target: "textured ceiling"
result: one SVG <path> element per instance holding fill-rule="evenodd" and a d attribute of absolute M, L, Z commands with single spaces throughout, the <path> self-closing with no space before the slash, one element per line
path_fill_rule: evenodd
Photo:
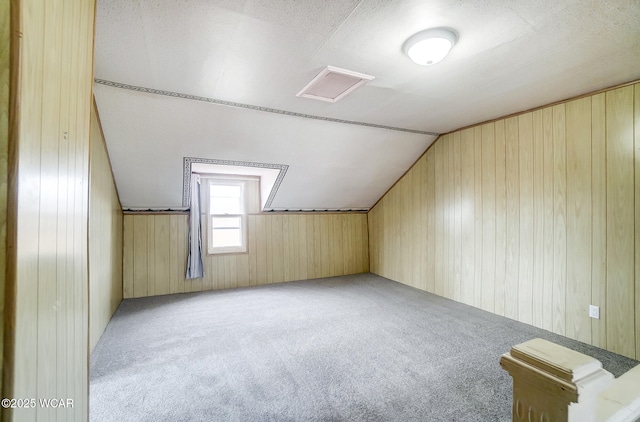
<path fill-rule="evenodd" d="M 444 133 L 453 129 L 640 78 L 640 1 L 634 0 L 608 2 L 589 0 L 488 1 L 484 0 L 364 0 L 358 1 L 224 0 L 99 0 L 97 15 L 95 77 L 117 83 L 113 86 L 96 84 L 95 94 L 120 195 L 124 207 L 181 207 L 183 157 L 285 164 L 290 167 L 271 206 L 275 209 L 305 209 L 368 208 L 386 191 L 436 138 L 426 132 Z M 299 98 L 294 95 L 328 64 L 372 75 L 376 78 L 335 104 Z M 453 27 L 459 34 L 459 42 L 444 61 L 428 68 L 415 65 L 400 52 L 404 40 L 421 29 L 441 26 Z M 306 118 L 272 111 L 281 111 L 412 130 L 420 133 Z M 123 89 L 125 84 L 162 91 L 153 93 Z M 177 93 L 206 99 L 177 98 L 162 94 Z M 225 102 L 243 103 L 254 108 L 228 106 Z"/>

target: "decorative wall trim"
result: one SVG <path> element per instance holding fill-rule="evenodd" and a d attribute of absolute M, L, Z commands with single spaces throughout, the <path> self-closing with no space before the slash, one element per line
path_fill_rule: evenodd
<path fill-rule="evenodd" d="M 94 82 L 98 84 L 123 89 L 153 94 L 211 103 L 219 105 L 227 106 L 290 116 L 309 119 L 361 126 L 404 132 L 433 136 L 439 136 L 439 133 L 384 125 L 319 116 L 253 105 L 211 98 L 149 88 L 115 82 L 96 78 Z"/>
<path fill-rule="evenodd" d="M 188 208 L 179 208 L 123 208 L 123 214 L 188 214 Z"/>
<path fill-rule="evenodd" d="M 369 208 L 333 208 L 329 209 L 271 209 L 265 212 L 272 213 L 333 213 L 367 213 L 369 210 Z"/>
<path fill-rule="evenodd" d="M 265 211 L 270 211 L 269 209 L 288 169 L 288 165 L 240 161 L 188 157 L 184 157 L 183 162 L 183 207 L 189 207 L 190 187 L 190 177 L 192 169 L 192 163 L 198 163 L 219 165 L 275 169 L 279 169 L 279 173 L 268 197 L 264 207 Z"/>

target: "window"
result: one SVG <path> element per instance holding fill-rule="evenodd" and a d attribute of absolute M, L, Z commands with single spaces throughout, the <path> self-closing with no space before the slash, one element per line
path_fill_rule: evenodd
<path fill-rule="evenodd" d="M 253 204 L 257 195 L 258 187 L 258 179 L 252 178 L 242 178 L 203 176 L 203 202 L 207 204 L 203 211 L 203 227 L 206 227 L 206 235 L 209 254 L 229 253 L 241 253 L 247 251 L 247 212 L 255 212 Z"/>

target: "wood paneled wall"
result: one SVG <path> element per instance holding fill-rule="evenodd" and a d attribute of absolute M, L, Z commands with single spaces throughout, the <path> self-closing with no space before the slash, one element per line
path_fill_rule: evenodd
<path fill-rule="evenodd" d="M 9 126 L 8 120 L 9 112 L 10 44 L 10 11 L 9 0 L 0 0 L 0 357 L 3 353 L 5 282 L 6 234 L 7 179 L 7 169 Z M 0 358 L 0 379 L 2 379 L 2 370 L 3 364 Z M 0 395 L 2 395 L 2 390 L 0 387 Z"/>
<path fill-rule="evenodd" d="M 109 158 L 100 124 L 95 102 L 91 110 L 90 169 L 89 222 L 89 346 L 92 351 L 122 299 L 122 249 L 123 215 L 111 169 Z"/>
<path fill-rule="evenodd" d="M 88 281 L 87 256 L 89 135 L 93 69 L 94 0 L 17 0 L 11 2 L 11 89 L 7 243 L 7 292 L 4 390 L 3 397 L 29 399 L 69 398 L 73 400 L 73 408 L 56 409 L 44 407 L 5 409 L 2 416 L 8 421 L 88 421 Z"/>
<path fill-rule="evenodd" d="M 240 287 L 367 272 L 369 267 L 368 248 L 367 215 L 351 213 L 333 214 L 268 214 L 248 215 L 249 251 L 244 254 L 210 255 L 204 258 L 205 278 L 185 281 L 188 235 L 187 215 L 124 215 L 124 298 Z"/>
<path fill-rule="evenodd" d="M 640 194 L 640 84 L 630 85 L 458 131 L 440 137 L 410 170 L 369 213 L 371 271 L 382 276 L 628 356 L 640 358 Z M 588 317 L 588 304 L 600 305 L 600 320 Z"/>

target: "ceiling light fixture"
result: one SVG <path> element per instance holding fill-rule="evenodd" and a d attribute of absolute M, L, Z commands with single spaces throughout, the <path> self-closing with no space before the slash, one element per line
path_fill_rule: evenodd
<path fill-rule="evenodd" d="M 407 39 L 403 45 L 403 51 L 411 60 L 420 65 L 432 65 L 438 63 L 446 57 L 457 41 L 457 35 L 453 30 L 446 28 L 432 28 L 417 33 Z"/>

